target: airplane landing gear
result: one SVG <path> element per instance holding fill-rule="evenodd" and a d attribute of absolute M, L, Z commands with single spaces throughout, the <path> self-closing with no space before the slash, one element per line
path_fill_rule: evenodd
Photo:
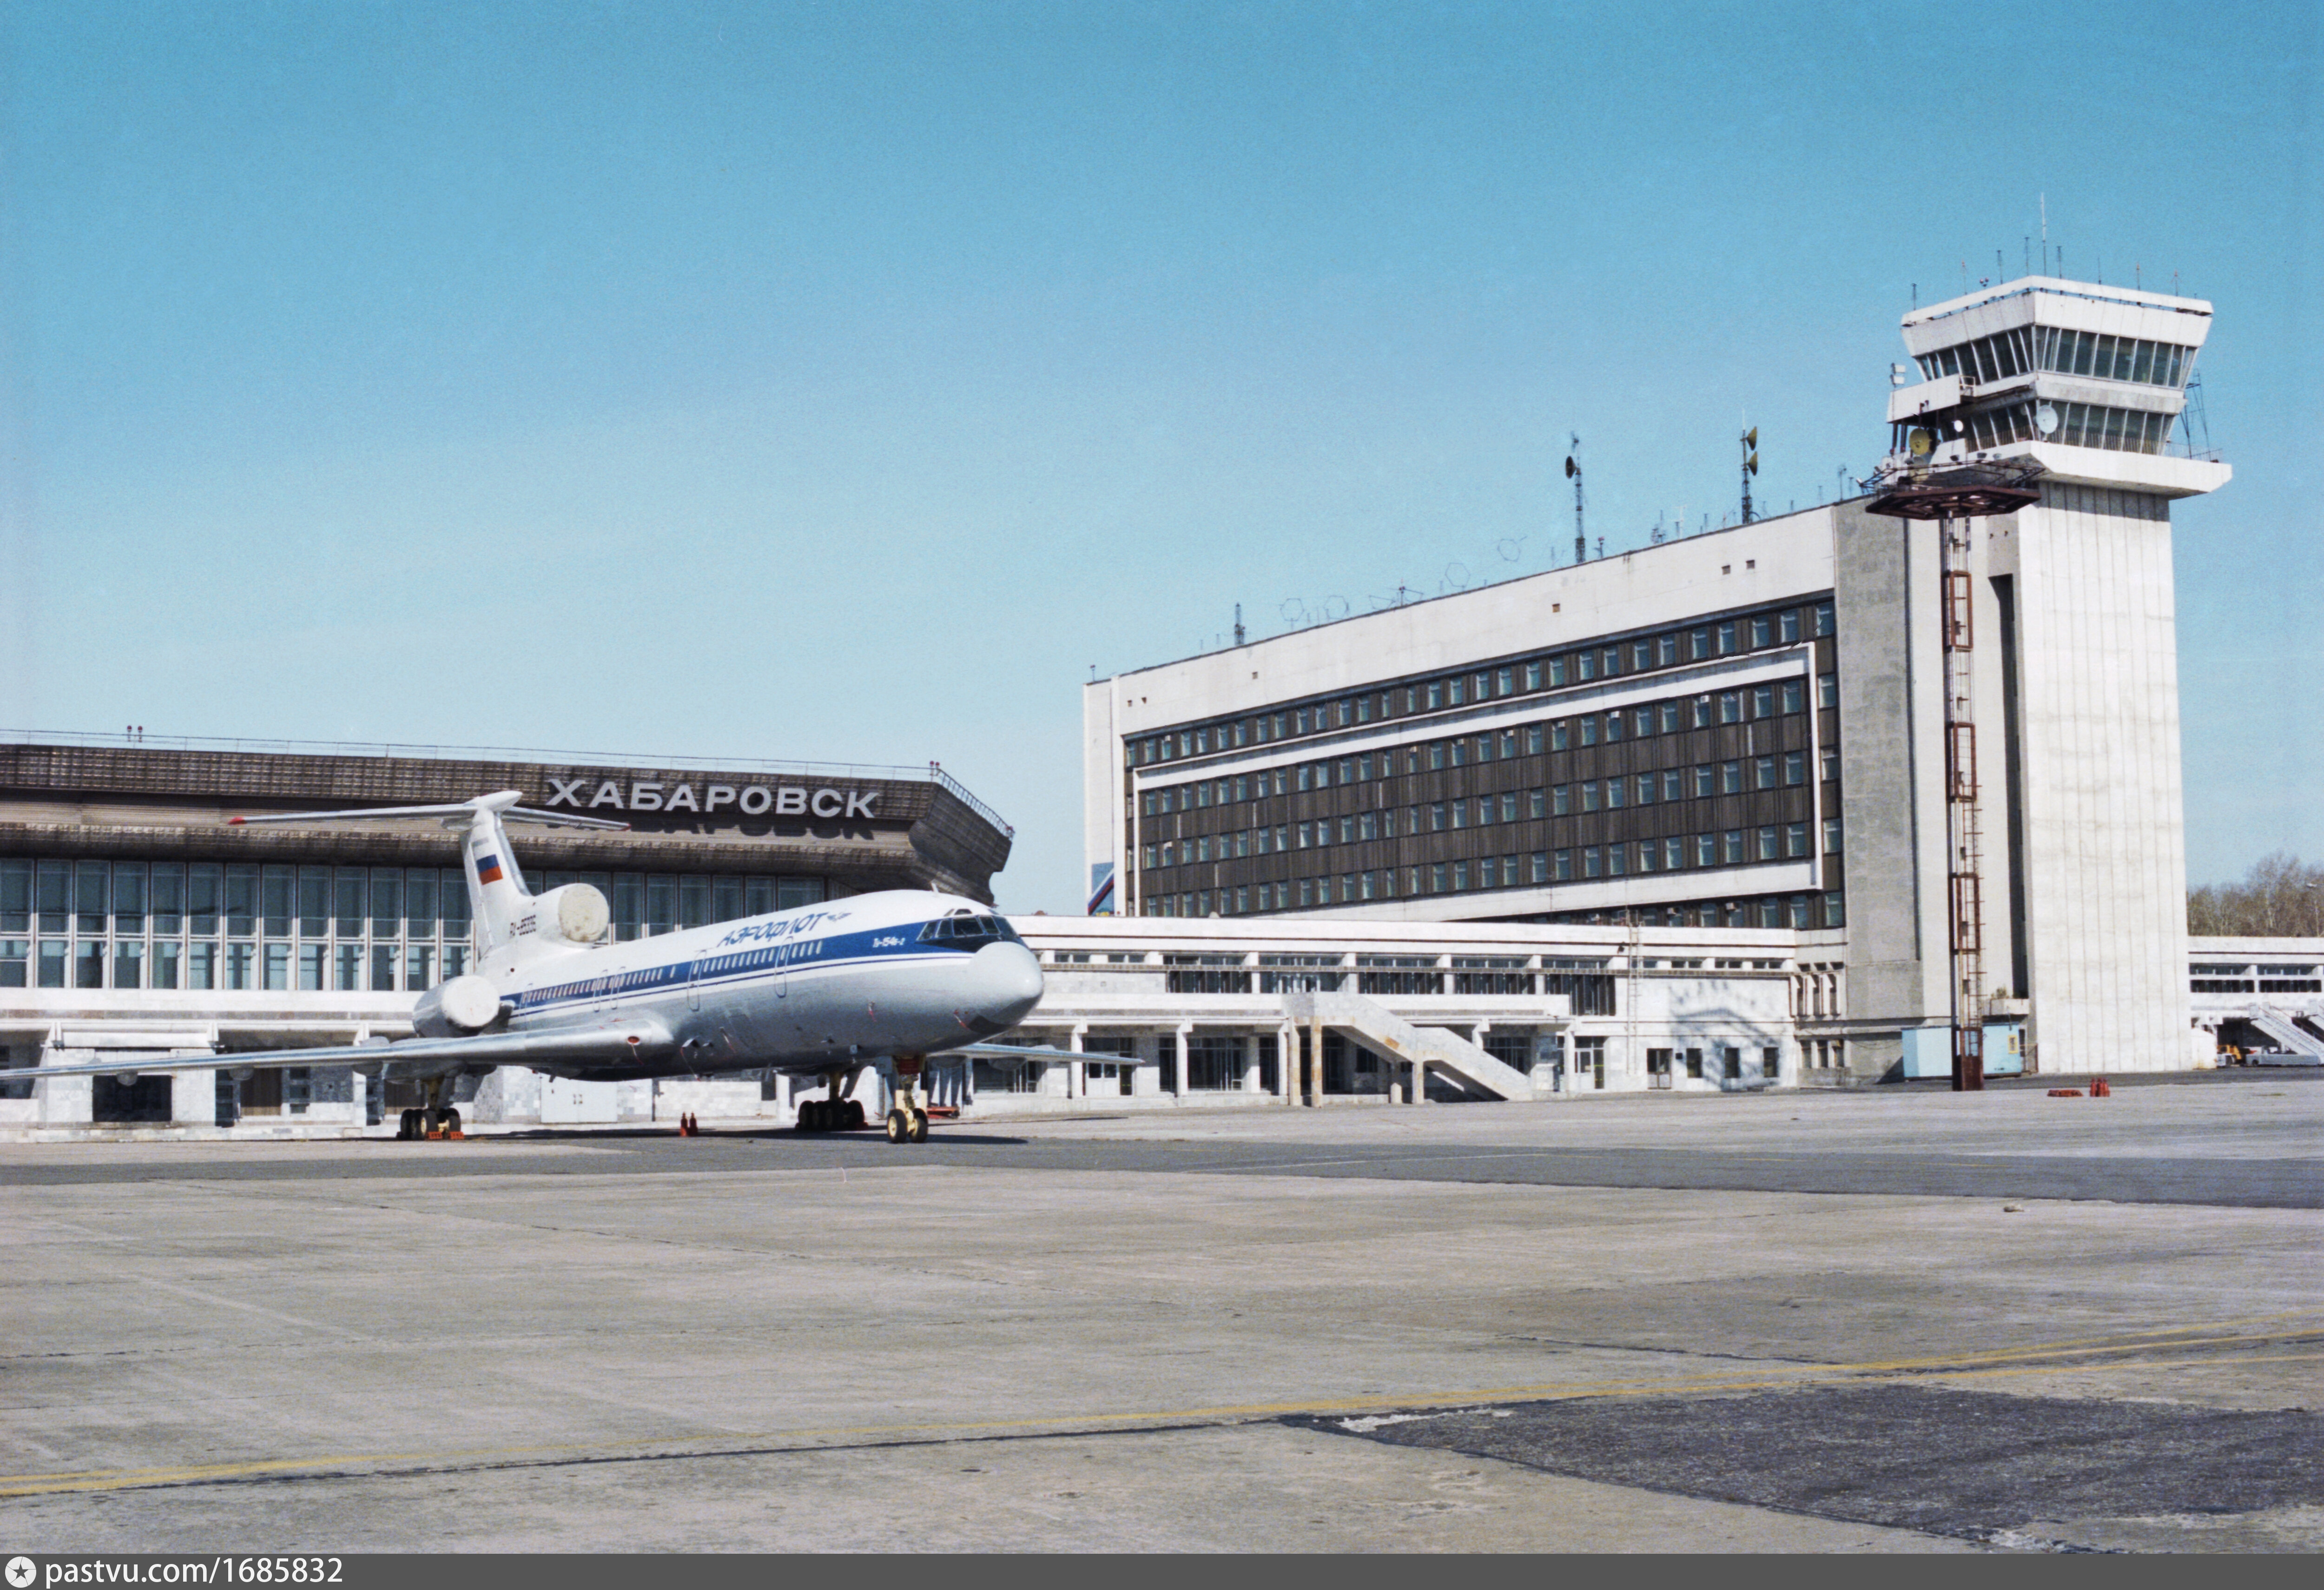
<path fill-rule="evenodd" d="M 426 1107 L 402 1110 L 399 1118 L 398 1141 L 456 1141 L 464 1138 L 460 1112 L 444 1102 L 449 1078 L 430 1077 L 424 1084 L 429 1101 Z"/>
<path fill-rule="evenodd" d="M 803 1133 L 860 1130 L 866 1124 L 866 1115 L 861 1101 L 835 1097 L 807 1101 L 798 1105 L 796 1130 Z"/>
<path fill-rule="evenodd" d="M 918 1087 L 921 1061 L 914 1057 L 898 1057 L 895 1062 L 896 1082 L 891 1106 L 886 1120 L 887 1140 L 895 1144 L 927 1142 L 929 1130 L 929 1117 Z"/>

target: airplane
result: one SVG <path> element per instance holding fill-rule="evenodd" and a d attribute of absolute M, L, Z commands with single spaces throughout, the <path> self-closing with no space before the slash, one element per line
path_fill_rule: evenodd
<path fill-rule="evenodd" d="M 932 1054 L 1075 1058 L 1065 1051 L 982 1042 L 1013 1027 L 1037 1006 L 1045 988 L 1038 960 L 1004 918 L 976 901 L 933 891 L 882 891 L 631 941 L 608 941 L 609 904 L 594 885 L 572 883 L 537 895 L 527 891 L 505 828 L 512 820 L 568 827 L 625 829 L 627 823 L 522 808 L 521 792 L 508 790 L 455 804 L 231 818 L 232 824 L 337 822 L 435 818 L 459 833 L 477 953 L 474 970 L 421 993 L 412 1011 L 413 1039 L 362 1045 L 243 1052 L 192 1059 L 119 1061 L 18 1070 L 14 1080 L 102 1074 L 124 1078 L 189 1069 L 349 1066 L 371 1077 L 421 1083 L 427 1105 L 401 1113 L 400 1140 L 457 1135 L 462 1123 L 449 1096 L 456 1078 L 516 1064 L 560 1077 L 598 1080 L 773 1072 L 824 1077 L 828 1096 L 799 1106 L 798 1130 L 822 1132 L 864 1127 L 862 1103 L 844 1097 L 866 1066 L 883 1069 L 895 1082 L 884 1124 L 890 1142 L 926 1142 L 930 1126 L 918 1077 Z"/>

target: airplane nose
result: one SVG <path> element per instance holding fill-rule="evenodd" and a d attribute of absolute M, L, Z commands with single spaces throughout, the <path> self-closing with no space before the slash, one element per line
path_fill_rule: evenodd
<path fill-rule="evenodd" d="M 998 942 L 983 946 L 972 957 L 976 987 L 976 997 L 985 1017 L 1001 1028 L 1016 1025 L 1038 1004 L 1044 991 L 1044 979 L 1037 956 L 1022 944 Z"/>

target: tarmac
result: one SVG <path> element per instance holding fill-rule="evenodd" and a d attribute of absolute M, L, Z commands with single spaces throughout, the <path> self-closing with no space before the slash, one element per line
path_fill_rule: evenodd
<path fill-rule="evenodd" d="M 927 1146 L 775 1132 L 556 1133 L 445 1143 L 89 1143 L 1 1146 L 0 1551 L 896 1550 L 2315 1550 L 2323 1545 L 2324 1086 L 2293 1075 L 2119 1087 L 2108 1100 L 1899 1088 L 1333 1111 L 1274 1107 L 941 1125 Z"/>

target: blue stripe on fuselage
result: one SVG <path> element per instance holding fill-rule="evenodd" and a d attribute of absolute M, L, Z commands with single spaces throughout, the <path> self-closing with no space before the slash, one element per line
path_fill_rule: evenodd
<path fill-rule="evenodd" d="M 512 994 L 517 1015 L 633 998 L 692 985 L 699 987 L 729 986 L 769 976 L 775 972 L 973 954 L 981 943 L 956 948 L 948 941 L 920 942 L 923 923 L 910 923 L 812 938 L 781 937 L 752 929 L 770 928 L 780 933 L 789 930 L 778 921 L 742 927 L 723 938 L 709 954 L 653 966 L 575 979 Z"/>

